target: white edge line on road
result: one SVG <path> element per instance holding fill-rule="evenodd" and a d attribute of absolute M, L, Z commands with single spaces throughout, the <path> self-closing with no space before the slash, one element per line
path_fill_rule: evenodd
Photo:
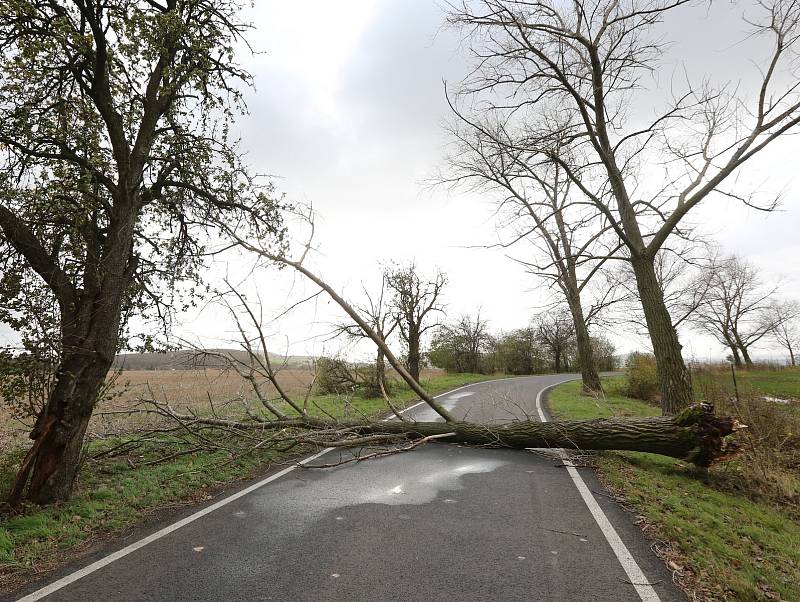
<path fill-rule="evenodd" d="M 567 452 L 563 449 L 558 451 L 572 480 L 594 519 L 638 594 L 643 602 L 660 602 L 659 596 L 647 579 L 643 572 L 594 497 L 576 468 L 569 459 Z M 549 389 L 574 379 L 570 379 L 547 386 L 540 390 L 536 398 L 536 408 L 541 422 L 548 422 L 541 403 L 542 394 Z"/>
<path fill-rule="evenodd" d="M 94 572 L 171 533 L 260 488 L 265 485 L 282 477 L 298 468 L 303 466 L 323 456 L 336 448 L 326 448 L 318 453 L 308 457 L 266 478 L 168 526 L 86 566 L 56 581 L 17 600 L 17 602 L 35 602 L 85 577 Z M 494 379 L 487 381 L 482 381 L 462 386 L 433 397 L 441 397 L 472 386 L 484 383 L 510 379 Z M 399 411 L 400 415 L 426 403 L 422 401 Z"/>

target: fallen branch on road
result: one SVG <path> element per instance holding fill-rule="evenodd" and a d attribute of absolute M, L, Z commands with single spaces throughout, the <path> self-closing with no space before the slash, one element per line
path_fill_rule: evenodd
<path fill-rule="evenodd" d="M 235 439 L 240 438 L 244 449 L 288 442 L 321 448 L 330 447 L 355 449 L 382 445 L 386 450 L 361 456 L 344 462 L 357 461 L 410 450 L 433 440 L 443 440 L 449 443 L 518 449 L 539 448 L 559 448 L 581 450 L 614 450 L 648 452 L 676 458 L 701 467 L 708 467 L 737 453 L 739 445 L 726 440 L 727 436 L 745 427 L 733 418 L 715 416 L 711 405 L 696 404 L 675 416 L 595 419 L 544 423 L 526 420 L 490 425 L 465 422 L 337 421 L 306 416 L 285 419 L 236 421 L 178 413 L 165 403 L 143 400 L 150 407 L 143 411 L 160 414 L 164 418 L 179 423 L 186 435 L 195 435 L 191 444 L 212 450 L 218 440 L 222 441 L 217 449 L 229 451 L 236 448 Z"/>

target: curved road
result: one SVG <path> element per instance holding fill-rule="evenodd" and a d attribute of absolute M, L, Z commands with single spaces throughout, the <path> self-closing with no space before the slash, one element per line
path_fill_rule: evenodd
<path fill-rule="evenodd" d="M 566 469 L 563 460 L 535 453 L 431 444 L 412 452 L 325 470 L 289 470 L 229 502 L 216 503 L 213 510 L 165 528 L 149 538 L 114 555 L 112 548 L 84 563 L 87 567 L 72 567 L 27 590 L 21 600 L 74 601 L 262 600 L 375 601 L 455 600 L 645 602 L 686 600 L 629 516 L 603 494 L 602 488 L 589 470 Z M 539 415 L 536 398 L 550 385 L 569 379 L 568 375 L 526 377 L 475 384 L 439 397 L 457 417 L 485 423 Z M 418 420 L 434 419 L 429 410 L 419 407 L 406 414 Z M 333 463 L 340 452 L 331 452 L 312 462 Z"/>

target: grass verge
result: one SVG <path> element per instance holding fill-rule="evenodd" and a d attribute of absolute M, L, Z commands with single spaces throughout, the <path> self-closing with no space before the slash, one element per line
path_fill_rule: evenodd
<path fill-rule="evenodd" d="M 127 456 L 108 457 L 85 463 L 70 501 L 48 507 L 26 506 L 17 511 L 0 513 L 0 589 L 8 590 L 19 585 L 32 575 L 49 570 L 88 553 L 99 543 L 145 521 L 156 513 L 211 499 L 227 485 L 256 477 L 276 462 L 287 462 L 299 452 L 296 448 L 289 457 L 272 450 L 263 450 L 247 456 L 232 459 L 222 453 L 200 453 L 153 465 L 144 465 L 156 451 L 139 447 L 134 458 Z M 346 402 L 334 396 L 314 397 L 316 408 L 337 416 L 375 416 L 387 412 L 383 399 L 353 399 Z M 431 394 L 438 394 L 460 386 L 493 378 L 485 375 L 461 374 L 434 377 L 422 383 Z M 4 492 L 8 490 L 25 449 L 19 448 L 0 456 L 0 488 Z M 392 402 L 399 407 L 408 406 L 418 398 L 406 387 L 399 384 L 394 387 Z M 96 441 L 89 444 L 89 451 L 95 453 L 119 444 L 122 438 Z"/>
<path fill-rule="evenodd" d="M 800 367 L 793 367 L 772 370 L 764 369 L 740 369 L 736 371 L 736 376 L 738 387 L 743 394 L 751 393 L 765 395 L 786 400 L 800 401 Z M 733 393 L 733 384 L 732 375 L 729 369 L 722 369 L 704 370 L 700 369 L 692 373 L 696 388 L 701 395 L 710 387 L 723 387 Z"/>
<path fill-rule="evenodd" d="M 800 511 L 794 499 L 773 494 L 744 480 L 742 466 L 733 462 L 714 467 L 706 475 L 673 459 L 650 454 L 627 452 L 603 452 L 594 456 L 600 479 L 638 514 L 647 534 L 666 543 L 660 549 L 692 599 L 733 601 L 800 600 Z M 604 399 L 592 399 L 581 394 L 579 382 L 566 383 L 552 390 L 549 400 L 550 410 L 557 419 L 570 419 L 659 414 L 658 407 L 620 395 L 623 378 L 605 379 L 607 394 Z"/>

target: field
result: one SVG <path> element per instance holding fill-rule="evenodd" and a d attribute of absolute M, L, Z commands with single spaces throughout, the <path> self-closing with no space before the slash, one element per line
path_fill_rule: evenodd
<path fill-rule="evenodd" d="M 216 368 L 199 369 L 127 370 L 118 373 L 111 379 L 108 394 L 96 410 L 89 428 L 90 437 L 122 433 L 128 428 L 139 424 L 139 420 L 117 413 L 132 408 L 138 399 L 153 399 L 165 402 L 182 411 L 189 409 L 203 413 L 208 412 L 213 404 L 215 411 L 224 415 L 241 413 L 242 402 L 252 402 L 255 398 L 249 383 L 233 371 L 226 371 Z M 15 420 L 4 406 L 0 403 L 0 450 L 8 450 L 24 442 L 30 429 L 30 420 Z M 288 394 L 302 398 L 313 381 L 314 373 L 309 369 L 287 367 L 278 372 L 278 383 Z M 445 375 L 440 370 L 423 370 L 422 380 L 439 379 Z M 275 388 L 265 381 L 259 383 L 268 395 L 276 395 Z"/>
<path fill-rule="evenodd" d="M 793 368 L 737 370 L 735 374 L 739 392 L 745 395 L 754 393 L 773 397 L 784 401 L 800 403 L 800 367 Z M 696 369 L 693 375 L 698 392 L 702 396 L 710 387 L 721 388 L 730 394 L 734 394 L 733 376 L 729 368 Z"/>
<path fill-rule="evenodd" d="M 722 375 L 711 375 L 705 383 L 710 401 L 716 402 L 721 413 L 739 413 L 750 427 L 739 436 L 745 450 L 738 458 L 703 472 L 673 459 L 644 453 L 610 452 L 595 454 L 590 459 L 604 482 L 638 517 L 638 521 L 647 535 L 654 539 L 654 547 L 674 571 L 676 580 L 688 591 L 693 600 L 713 601 L 800 600 L 800 476 L 797 471 L 800 461 L 800 421 L 787 406 L 763 400 L 763 391 L 786 391 L 795 396 L 798 388 L 797 371 L 788 370 L 742 378 L 748 385 L 740 394 L 740 400 L 727 404 Z M 549 403 L 554 415 L 561 419 L 661 414 L 659 408 L 647 403 L 625 397 L 620 393 L 624 378 L 605 379 L 606 395 L 596 399 L 582 395 L 576 381 L 553 389 Z"/>

